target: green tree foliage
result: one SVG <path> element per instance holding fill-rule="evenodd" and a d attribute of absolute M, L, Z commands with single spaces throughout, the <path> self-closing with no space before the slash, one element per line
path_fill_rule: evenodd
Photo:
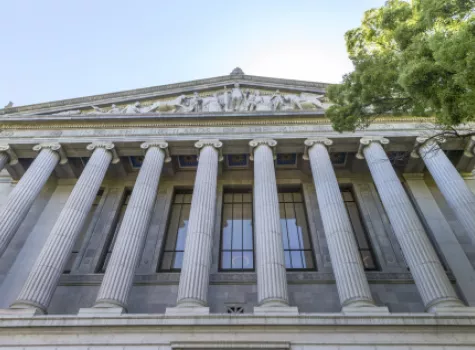
<path fill-rule="evenodd" d="M 346 33 L 347 52 L 354 65 L 354 71 L 344 76 L 341 84 L 329 86 L 327 96 L 334 105 L 328 109 L 327 113 L 336 131 L 349 131 L 369 125 L 374 117 L 385 115 L 435 116 L 439 124 L 446 126 L 452 126 L 475 120 L 475 0 L 413 0 L 409 2 L 401 0 L 389 0 L 380 8 L 370 10 L 365 13 L 361 26 Z"/>

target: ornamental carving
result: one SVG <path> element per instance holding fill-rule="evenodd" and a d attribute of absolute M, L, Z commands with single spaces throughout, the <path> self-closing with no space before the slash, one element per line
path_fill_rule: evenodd
<path fill-rule="evenodd" d="M 326 110 L 326 105 L 322 101 L 325 95 L 303 92 L 285 92 L 278 90 L 268 90 L 243 87 L 236 82 L 233 86 L 225 86 L 219 90 L 196 92 L 187 95 L 183 94 L 178 96 L 156 100 L 138 101 L 125 104 L 115 104 L 100 106 L 92 105 L 88 108 L 63 111 L 52 114 L 61 116 L 82 115 L 127 115 L 153 113 L 211 113 L 244 112 L 267 112 L 313 110 Z"/>

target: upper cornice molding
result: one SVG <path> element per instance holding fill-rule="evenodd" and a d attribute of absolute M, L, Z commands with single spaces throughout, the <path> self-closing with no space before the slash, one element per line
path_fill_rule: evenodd
<path fill-rule="evenodd" d="M 251 86 L 273 89 L 283 89 L 287 90 L 320 94 L 324 93 L 326 88 L 329 84 L 325 83 L 265 77 L 240 74 L 227 75 L 179 83 L 142 88 L 111 93 L 54 101 L 44 103 L 20 106 L 0 109 L 0 115 L 31 114 L 44 114 L 60 112 L 66 109 L 83 108 L 95 105 L 130 102 L 156 97 L 164 97 L 184 93 L 188 93 L 198 90 L 203 90 L 217 88 L 236 83 Z"/>

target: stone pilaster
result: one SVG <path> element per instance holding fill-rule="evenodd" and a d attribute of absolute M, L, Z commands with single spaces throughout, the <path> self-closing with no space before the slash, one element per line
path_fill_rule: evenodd
<path fill-rule="evenodd" d="M 221 157 L 219 150 L 223 144 L 218 140 L 200 140 L 194 144 L 200 150 L 198 166 L 194 186 L 183 261 L 178 291 L 177 308 L 168 308 L 166 313 L 176 313 L 182 312 L 180 308 L 185 310 L 196 309 L 195 311 L 201 313 L 210 313 L 206 307 L 212 254 L 212 240 L 215 221 L 218 163 Z"/>
<path fill-rule="evenodd" d="M 433 139 L 422 138 L 417 138 L 418 153 L 424 162 L 429 171 L 448 204 L 457 218 L 462 224 L 470 236 L 475 240 L 475 195 L 469 188 L 460 174 L 445 154 L 440 148 L 438 143 Z M 467 150 L 466 153 L 473 152 L 473 146 Z M 472 144 L 472 140 L 468 145 Z"/>
<path fill-rule="evenodd" d="M 371 309 L 375 307 L 357 246 L 349 216 L 343 200 L 327 147 L 333 145 L 332 141 L 326 138 L 313 138 L 305 141 L 306 155 L 310 161 L 311 168 L 326 239 L 328 244 L 329 252 L 341 304 L 344 309 L 366 307 Z"/>
<path fill-rule="evenodd" d="M 99 308 L 118 308 L 126 310 L 128 296 L 133 283 L 136 268 L 144 242 L 154 205 L 161 173 L 164 162 L 170 160 L 166 141 L 142 143 L 141 148 L 147 151 L 136 181 L 120 228 L 118 232 L 113 251 L 102 282 L 94 307 Z"/>
<path fill-rule="evenodd" d="M 274 308 L 284 309 L 289 308 L 285 262 L 280 221 L 279 205 L 274 164 L 274 150 L 278 142 L 271 139 L 257 139 L 250 141 L 251 153 L 251 158 L 254 162 L 254 223 L 256 267 L 257 277 L 258 301 L 260 308 L 255 308 L 255 314 Z"/>
<path fill-rule="evenodd" d="M 39 151 L 39 153 L 26 172 L 9 195 L 6 203 L 0 211 L 0 256 L 3 254 L 18 228 L 26 216 L 32 205 L 56 166 L 61 159 L 67 160 L 63 153 L 60 145 L 55 143 L 49 143 L 47 144 L 40 144 L 33 147 L 34 151 Z"/>
<path fill-rule="evenodd" d="M 402 250 L 425 306 L 428 311 L 434 311 L 445 308 L 460 308 L 464 306 L 457 296 L 428 238 L 413 206 L 386 154 L 382 145 L 390 143 L 386 138 L 366 137 L 360 140 L 361 145 L 359 154 L 363 155 L 366 160 L 383 205 Z"/>
<path fill-rule="evenodd" d="M 35 309 L 41 313 L 45 313 L 55 290 L 59 279 L 64 269 L 75 241 L 82 228 L 108 168 L 111 160 L 118 161 L 117 155 L 114 150 L 114 145 L 109 143 L 94 143 L 87 146 L 87 150 L 94 151 L 79 178 L 59 216 L 46 242 L 35 263 L 31 272 L 16 301 L 12 304 L 11 308 L 20 308 Z"/>

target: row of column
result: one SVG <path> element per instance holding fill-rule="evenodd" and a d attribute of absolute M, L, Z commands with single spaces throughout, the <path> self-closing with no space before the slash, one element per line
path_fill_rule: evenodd
<path fill-rule="evenodd" d="M 443 307 L 463 307 L 448 279 L 440 262 L 406 193 L 383 148 L 389 141 L 384 138 L 362 138 L 360 157 L 365 158 L 385 209 L 427 310 L 433 310 Z M 11 308 L 26 308 L 45 313 L 75 241 L 84 224 L 110 163 L 119 160 L 112 143 L 94 143 L 86 147 L 93 152 L 55 224 L 22 290 Z M 343 201 L 327 148 L 333 142 L 325 137 L 305 140 L 306 152 L 304 157 L 309 160 L 337 287 L 343 309 L 375 308 L 346 208 Z M 115 308 L 126 310 L 128 297 L 152 212 L 163 164 L 168 158 L 166 141 L 141 144 L 146 153 L 114 246 L 113 252 L 94 306 L 97 310 Z M 285 264 L 274 163 L 276 141 L 271 139 L 257 139 L 250 142 L 251 157 L 254 161 L 254 216 L 258 301 L 261 309 L 289 310 Z M 204 308 L 207 304 L 207 299 L 215 213 L 218 165 L 222 143 L 218 140 L 203 140 L 194 144 L 199 150 L 199 159 L 193 194 L 183 262 L 178 291 L 177 309 Z M 0 254 L 2 253 L 56 165 L 65 157 L 58 143 L 34 146 L 39 154 L 10 195 L 0 214 Z M 472 217 L 462 222 L 475 237 L 475 197 L 446 156 L 434 142 L 426 142 L 418 150 L 444 196 L 455 212 L 463 207 L 463 215 Z M 8 154 L 0 149 L 0 170 L 8 161 Z"/>

